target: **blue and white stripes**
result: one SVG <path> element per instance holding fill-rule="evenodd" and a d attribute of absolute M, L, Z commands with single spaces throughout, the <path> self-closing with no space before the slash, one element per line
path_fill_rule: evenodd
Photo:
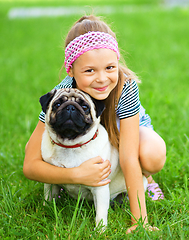
<path fill-rule="evenodd" d="M 120 98 L 118 103 L 117 110 L 116 112 L 119 119 L 122 119 L 130 117 L 135 115 L 139 112 L 140 108 L 139 92 L 138 87 L 136 81 L 132 80 L 131 81 L 127 81 L 124 85 Z"/>

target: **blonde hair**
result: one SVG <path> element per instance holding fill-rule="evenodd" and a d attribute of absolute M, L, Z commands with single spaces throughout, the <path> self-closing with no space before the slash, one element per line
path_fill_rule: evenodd
<path fill-rule="evenodd" d="M 111 144 L 118 149 L 119 145 L 119 132 L 117 127 L 116 118 L 116 109 L 122 90 L 125 81 L 129 80 L 134 79 L 138 82 L 138 79 L 134 73 L 129 69 L 128 70 L 127 66 L 124 64 L 121 65 L 119 62 L 119 71 L 118 82 L 116 86 L 109 95 L 107 99 L 105 99 L 105 102 L 106 108 L 101 117 L 101 122 L 107 130 Z M 65 47 L 74 39 L 79 36 L 89 32 L 90 31 L 95 31 L 104 32 L 109 34 L 116 39 L 116 35 L 115 34 L 105 22 L 100 19 L 100 18 L 93 15 L 88 15 L 90 16 L 84 16 L 79 19 L 73 26 L 68 33 L 66 38 L 65 41 Z"/>

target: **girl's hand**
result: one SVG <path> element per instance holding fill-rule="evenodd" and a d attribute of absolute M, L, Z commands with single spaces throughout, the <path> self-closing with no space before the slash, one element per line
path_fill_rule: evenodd
<path fill-rule="evenodd" d="M 103 186 L 109 183 L 111 180 L 107 178 L 111 172 L 111 165 L 109 161 L 108 160 L 104 161 L 100 156 L 93 158 L 86 161 L 79 166 L 80 167 L 75 168 L 75 176 L 74 176 L 76 185 L 77 184 L 83 184 L 89 186 L 97 187 L 99 186 Z"/>
<path fill-rule="evenodd" d="M 160 230 L 156 227 L 153 227 L 148 224 L 147 223 L 144 227 L 146 230 L 151 231 L 157 231 Z M 139 225 L 136 224 L 134 225 L 132 225 L 128 230 L 127 228 L 126 234 L 132 233 L 137 227 Z"/>

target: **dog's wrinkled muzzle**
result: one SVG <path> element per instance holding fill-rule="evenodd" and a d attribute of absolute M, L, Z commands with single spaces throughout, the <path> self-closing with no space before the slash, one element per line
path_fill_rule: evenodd
<path fill-rule="evenodd" d="M 51 117 L 50 122 L 51 125 L 54 130 L 63 138 L 74 139 L 85 131 L 90 127 L 93 121 L 91 116 L 89 106 L 85 105 L 84 104 L 84 108 L 77 103 L 78 102 L 70 101 L 66 101 L 66 102 L 62 104 L 60 108 L 57 110 L 56 114 Z"/>
<path fill-rule="evenodd" d="M 85 112 L 81 106 L 76 102 L 72 101 L 68 101 L 64 103 L 63 103 L 61 107 L 61 109 L 65 109 L 69 112 L 71 113 L 72 112 L 76 111 L 77 108 L 81 113 L 84 117 L 85 116 Z"/>

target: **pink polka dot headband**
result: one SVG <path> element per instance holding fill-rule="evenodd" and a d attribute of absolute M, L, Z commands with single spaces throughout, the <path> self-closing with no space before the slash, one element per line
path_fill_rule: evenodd
<path fill-rule="evenodd" d="M 117 53 L 118 59 L 119 61 L 120 55 L 118 47 L 118 44 L 115 38 L 113 38 L 110 34 L 102 32 L 89 32 L 82 35 L 81 35 L 77 37 L 68 44 L 65 50 L 65 58 L 64 65 L 65 63 L 66 72 L 69 73 L 71 66 L 72 68 L 72 63 L 81 55 L 86 52 L 90 50 L 103 48 L 110 49 Z"/>

